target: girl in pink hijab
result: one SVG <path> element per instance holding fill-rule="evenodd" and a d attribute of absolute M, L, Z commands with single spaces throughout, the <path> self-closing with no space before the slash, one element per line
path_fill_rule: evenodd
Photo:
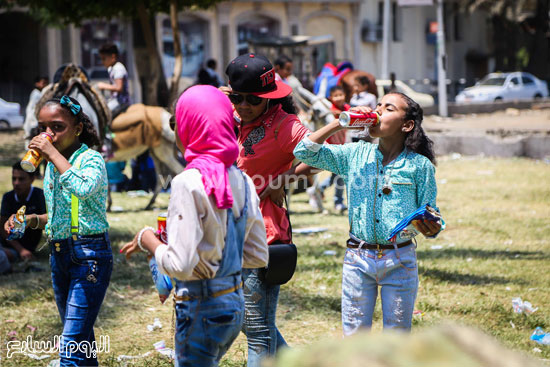
<path fill-rule="evenodd" d="M 152 227 L 145 227 L 128 243 L 120 250 L 128 257 L 135 252 L 144 251 L 154 256 L 160 271 L 172 278 L 175 284 L 176 314 L 177 318 L 175 340 L 176 366 L 217 366 L 221 358 L 238 335 L 243 321 L 244 305 L 241 272 L 242 268 L 258 268 L 267 266 L 268 254 L 264 222 L 259 207 L 259 199 L 252 180 L 233 165 L 239 151 L 233 129 L 233 113 L 231 104 L 224 94 L 212 86 L 199 85 L 190 88 L 181 95 L 176 106 L 176 141 L 188 164 L 185 170 L 171 181 L 171 193 L 167 216 L 167 244 L 160 241 Z"/>

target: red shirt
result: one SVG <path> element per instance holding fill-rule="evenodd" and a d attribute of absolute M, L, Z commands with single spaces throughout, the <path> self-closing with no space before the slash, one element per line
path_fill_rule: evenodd
<path fill-rule="evenodd" d="M 346 143 L 346 137 L 347 133 L 345 129 L 336 133 L 327 139 L 327 143 L 332 144 L 336 144 L 341 145 Z M 348 103 L 344 104 L 344 105 L 342 110 L 337 107 L 336 105 L 332 104 L 331 109 L 331 113 L 332 111 L 335 117 L 335 118 L 339 118 L 340 113 L 343 111 L 348 111 L 351 107 Z"/>
<path fill-rule="evenodd" d="M 239 146 L 239 155 L 237 159 L 237 166 L 252 178 L 259 195 L 267 185 L 281 174 L 289 170 L 295 158 L 293 154 L 294 147 L 310 132 L 300 121 L 297 116 L 283 111 L 279 103 L 253 122 L 244 126 L 239 126 L 238 142 Z M 269 197 L 260 202 L 260 209 L 262 213 L 266 229 L 268 245 L 275 242 L 291 243 L 291 238 L 289 222 L 286 215 L 286 210 L 274 204 Z"/>

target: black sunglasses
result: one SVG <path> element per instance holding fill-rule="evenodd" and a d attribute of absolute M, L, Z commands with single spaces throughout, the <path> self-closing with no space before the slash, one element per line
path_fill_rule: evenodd
<path fill-rule="evenodd" d="M 237 105 L 241 104 L 245 99 L 248 104 L 249 104 L 253 106 L 256 106 L 260 104 L 263 100 L 263 98 L 250 94 L 246 95 L 246 97 L 240 94 L 236 93 L 231 93 L 233 94 L 229 94 L 229 98 L 232 104 Z"/>

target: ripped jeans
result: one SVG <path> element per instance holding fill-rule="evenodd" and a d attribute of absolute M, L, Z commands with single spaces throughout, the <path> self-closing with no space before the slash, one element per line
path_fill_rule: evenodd
<path fill-rule="evenodd" d="M 418 273 L 415 244 L 410 245 L 396 250 L 383 250 L 383 256 L 379 259 L 377 250 L 357 249 L 347 249 L 344 259 L 342 286 L 342 319 L 344 336 L 348 336 L 356 332 L 361 328 L 369 329 L 372 325 L 372 319 L 378 293 L 378 287 L 380 286 L 384 329 L 393 329 L 407 331 L 411 329 L 413 311 L 418 289 Z"/>
<path fill-rule="evenodd" d="M 243 331 L 247 338 L 248 344 L 248 367 L 260 367 L 262 359 L 268 356 L 273 356 L 279 348 L 288 346 L 286 342 L 275 325 L 276 317 L 276 311 L 280 286 L 278 285 L 268 285 L 258 278 L 259 269 L 242 269 L 243 280 L 244 284 L 245 314 L 243 326 Z"/>

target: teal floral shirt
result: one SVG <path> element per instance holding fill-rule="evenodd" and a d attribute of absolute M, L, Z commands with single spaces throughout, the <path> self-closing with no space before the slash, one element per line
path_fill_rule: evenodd
<path fill-rule="evenodd" d="M 376 144 L 362 142 L 341 145 L 319 144 L 313 143 L 307 136 L 295 147 L 294 154 L 296 158 L 311 166 L 329 171 L 340 175 L 346 182 L 350 228 L 350 233 L 361 240 L 374 244 L 390 244 L 387 240 L 392 230 L 401 220 L 421 206 L 427 204 L 439 211 L 436 205 L 437 190 L 435 176 L 435 167 L 426 157 L 405 149 L 396 159 L 385 166 L 381 165 L 383 157 Z M 386 195 L 383 191 L 384 186 L 391 186 L 391 191 Z M 398 243 L 405 242 L 405 239 L 397 239 Z"/>
<path fill-rule="evenodd" d="M 108 184 L 105 163 L 100 153 L 88 148 L 87 144 L 82 144 L 80 148 L 70 156 L 69 163 L 73 166 L 61 175 L 51 162 L 47 164 L 44 180 L 44 192 L 48 215 L 48 222 L 45 230 L 51 239 L 64 239 L 71 236 L 71 195 L 74 194 L 79 200 L 79 235 L 99 234 L 108 230 L 108 224 L 106 216 L 106 203 L 108 191 Z M 84 154 L 81 161 L 79 170 L 73 165 L 80 154 Z"/>

